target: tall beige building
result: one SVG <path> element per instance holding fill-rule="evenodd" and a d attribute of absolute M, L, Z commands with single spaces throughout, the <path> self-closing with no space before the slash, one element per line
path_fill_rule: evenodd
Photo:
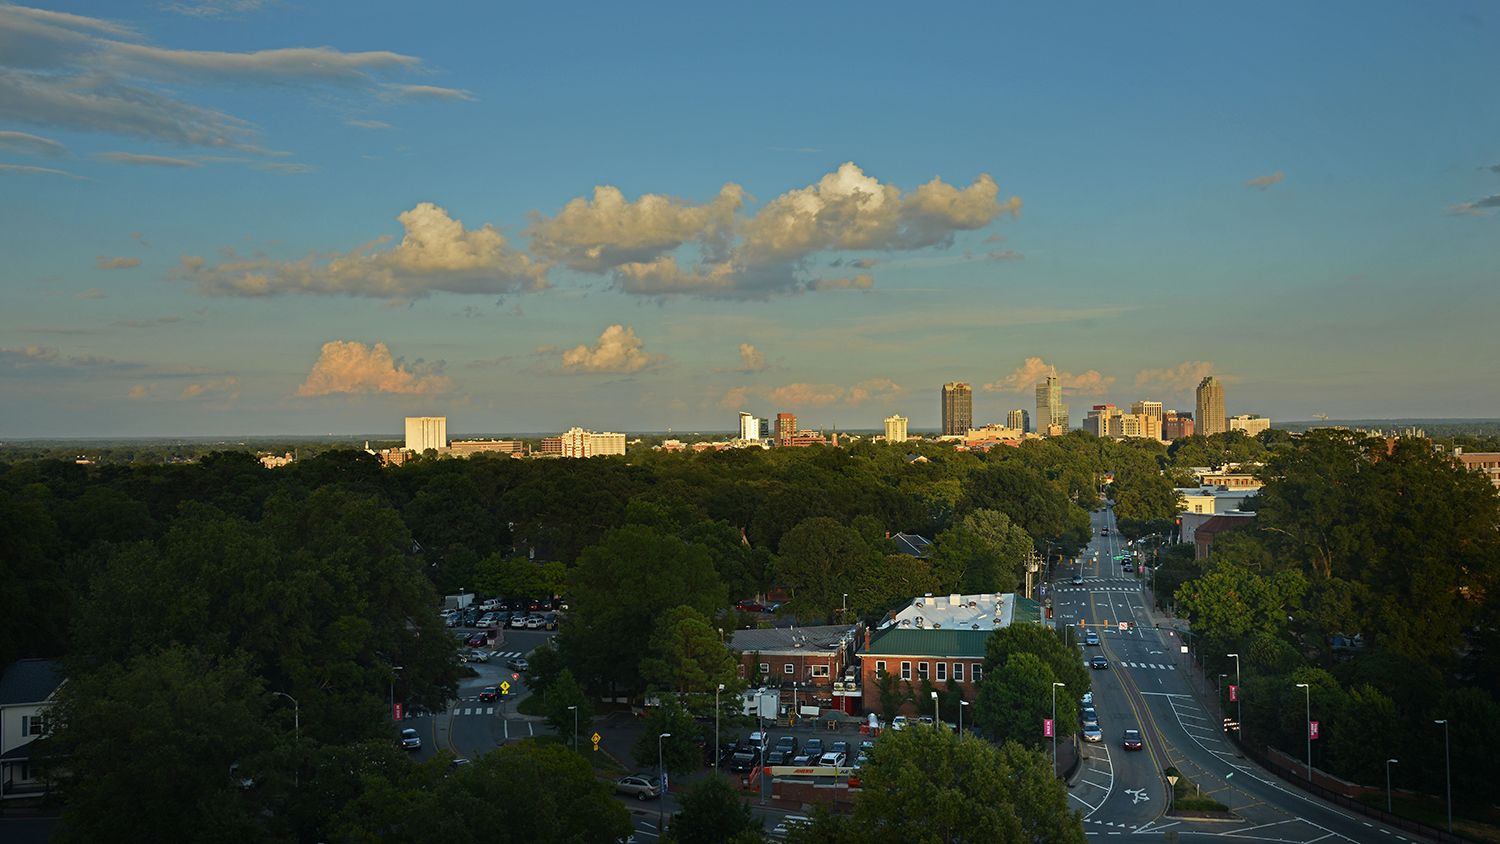
<path fill-rule="evenodd" d="M 592 432 L 575 427 L 559 435 L 562 456 L 572 458 L 583 458 L 608 455 L 624 455 L 626 448 L 626 438 L 624 433 Z"/>
<path fill-rule="evenodd" d="M 907 430 L 908 420 L 905 416 L 893 415 L 885 418 L 884 422 L 885 432 L 885 438 L 888 443 L 904 443 L 908 438 Z"/>
<path fill-rule="evenodd" d="M 1229 418 L 1228 423 L 1228 430 L 1240 430 L 1250 436 L 1254 436 L 1271 427 L 1271 419 L 1252 414 L 1250 415 L 1239 415 Z"/>
<path fill-rule="evenodd" d="M 405 450 L 421 453 L 431 449 L 442 451 L 449 446 L 446 431 L 446 417 L 405 417 Z"/>
<path fill-rule="evenodd" d="M 942 428 L 941 433 L 946 436 L 958 435 L 963 437 L 972 427 L 972 390 L 970 384 L 962 382 L 950 382 L 942 386 L 941 416 Z"/>
<path fill-rule="evenodd" d="M 1041 382 L 1037 384 L 1035 389 L 1036 405 L 1036 432 L 1048 436 L 1054 425 L 1064 434 L 1069 428 L 1069 406 L 1062 401 L 1062 388 L 1054 370 Z"/>
<path fill-rule="evenodd" d="M 1210 374 L 1202 380 L 1196 391 L 1196 407 L 1195 420 L 1197 433 L 1206 436 L 1224 432 L 1228 430 L 1226 423 L 1223 384 Z"/>
<path fill-rule="evenodd" d="M 1012 409 L 1007 416 L 1007 427 L 1020 430 L 1024 433 L 1030 432 L 1030 419 L 1029 412 L 1024 409 Z"/>
<path fill-rule="evenodd" d="M 1131 413 L 1144 418 L 1144 431 L 1140 436 L 1156 439 L 1162 439 L 1163 402 L 1148 400 L 1139 400 L 1132 403 Z"/>

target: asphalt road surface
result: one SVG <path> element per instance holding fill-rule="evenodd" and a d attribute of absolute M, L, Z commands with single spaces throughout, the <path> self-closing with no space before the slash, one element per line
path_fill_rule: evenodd
<path fill-rule="evenodd" d="M 1085 744 L 1083 768 L 1069 790 L 1071 806 L 1083 812 L 1086 832 L 1092 836 L 1175 832 L 1181 841 L 1220 839 L 1296 844 L 1423 840 L 1336 806 L 1286 784 L 1238 754 L 1224 735 L 1211 701 L 1200 701 L 1189 682 L 1187 656 L 1181 652 L 1182 640 L 1173 630 L 1153 628 L 1137 575 L 1123 573 L 1113 556 L 1128 550 L 1116 530 L 1111 510 L 1093 513 L 1093 540 L 1074 568 L 1058 571 L 1052 584 L 1056 623 L 1077 626 L 1081 620 L 1100 635 L 1100 645 L 1080 647 L 1082 660 L 1102 653 L 1111 667 L 1091 672 L 1103 742 Z M 1172 765 L 1239 817 L 1235 822 L 1178 820 L 1167 816 L 1168 787 L 1161 771 Z M 1145 743 L 1142 751 L 1124 751 L 1121 737 L 1126 729 L 1139 729 Z M 1075 572 L 1085 578 L 1082 585 L 1070 583 Z M 1118 629 L 1121 621 L 1132 622 L 1128 631 Z"/>

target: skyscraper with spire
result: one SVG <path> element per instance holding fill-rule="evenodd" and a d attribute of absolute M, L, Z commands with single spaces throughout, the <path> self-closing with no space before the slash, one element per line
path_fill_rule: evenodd
<path fill-rule="evenodd" d="M 1196 391 L 1196 433 L 1204 435 L 1223 433 L 1227 430 L 1223 386 L 1214 376 L 1210 375 L 1202 379 Z"/>
<path fill-rule="evenodd" d="M 1069 412 L 1068 405 L 1062 401 L 1062 389 L 1054 368 L 1043 381 L 1037 384 L 1035 389 L 1036 401 L 1036 432 L 1045 436 L 1053 433 L 1050 429 L 1055 425 L 1059 429 L 1056 433 L 1066 433 L 1069 428 Z"/>

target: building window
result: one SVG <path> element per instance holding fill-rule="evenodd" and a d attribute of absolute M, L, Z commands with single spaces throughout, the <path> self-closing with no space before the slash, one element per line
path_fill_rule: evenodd
<path fill-rule="evenodd" d="M 901 661 L 901 680 L 908 681 L 911 679 L 911 662 L 907 661 Z"/>
<path fill-rule="evenodd" d="M 971 675 L 973 683 L 977 685 L 982 682 L 982 663 L 973 663 Z"/>
<path fill-rule="evenodd" d="M 39 715 L 33 716 L 21 716 L 21 734 L 24 736 L 40 736 L 43 732 L 43 717 Z"/>
<path fill-rule="evenodd" d="M 964 665 L 960 662 L 955 662 L 953 665 L 953 680 L 957 682 L 962 682 L 964 675 Z"/>
<path fill-rule="evenodd" d="M 830 674 L 829 666 L 825 665 L 815 665 L 811 667 L 811 676 L 815 678 L 827 678 Z"/>
<path fill-rule="evenodd" d="M 917 666 L 918 677 L 922 680 L 927 680 L 929 671 L 928 663 L 924 661 L 925 662 L 919 662 Z"/>
<path fill-rule="evenodd" d="M 887 672 L 886 663 L 883 659 L 875 662 L 875 671 L 877 677 L 883 676 Z"/>
<path fill-rule="evenodd" d="M 760 675 L 769 675 L 769 663 L 759 663 L 758 668 Z"/>
<path fill-rule="evenodd" d="M 785 675 L 794 675 L 794 663 L 785 663 L 783 671 Z"/>

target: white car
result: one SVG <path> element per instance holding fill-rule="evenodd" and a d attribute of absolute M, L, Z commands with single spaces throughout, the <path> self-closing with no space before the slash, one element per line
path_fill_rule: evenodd
<path fill-rule="evenodd" d="M 498 610 L 502 602 L 497 598 L 490 598 L 481 603 L 479 609 L 485 611 L 491 611 Z"/>
<path fill-rule="evenodd" d="M 892 730 L 902 730 L 906 728 L 908 724 L 908 720 L 907 716 L 899 715 L 892 719 L 890 725 Z"/>
<path fill-rule="evenodd" d="M 526 629 L 541 629 L 545 626 L 545 622 L 542 616 L 536 615 L 527 617 L 526 622 Z"/>
<path fill-rule="evenodd" d="M 1085 742 L 1098 742 L 1102 741 L 1102 733 L 1100 729 L 1096 724 L 1092 726 L 1085 726 L 1082 731 L 1082 736 Z"/>
<path fill-rule="evenodd" d="M 830 751 L 823 754 L 820 758 L 818 763 L 820 767 L 844 767 L 847 754 L 835 751 Z"/>

